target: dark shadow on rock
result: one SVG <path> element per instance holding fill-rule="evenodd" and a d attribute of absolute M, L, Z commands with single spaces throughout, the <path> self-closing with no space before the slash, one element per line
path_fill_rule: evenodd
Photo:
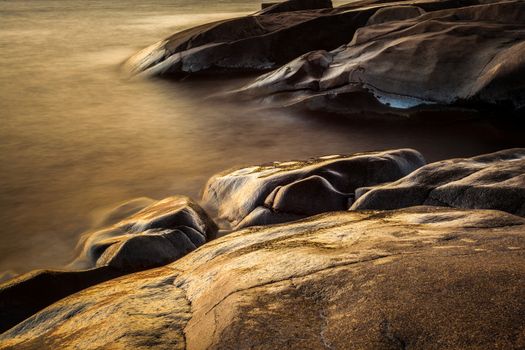
<path fill-rule="evenodd" d="M 57 301 L 67 296 L 94 285 L 123 275 L 133 271 L 125 271 L 106 266 L 82 271 L 37 270 L 15 278 L 1 285 L 0 286 L 0 333 L 2 333 L 25 319 Z"/>

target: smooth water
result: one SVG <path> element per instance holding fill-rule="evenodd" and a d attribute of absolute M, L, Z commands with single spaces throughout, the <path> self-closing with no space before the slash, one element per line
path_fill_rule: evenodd
<path fill-rule="evenodd" d="M 185 194 L 197 198 L 204 183 L 213 173 L 235 166 L 278 160 L 297 159 L 320 155 L 399 147 L 412 147 L 422 151 L 429 160 L 468 155 L 504 148 L 511 144 L 500 131 L 484 127 L 478 130 L 447 125 L 418 128 L 366 125 L 300 115 L 252 111 L 248 108 L 211 102 L 204 97 L 240 83 L 240 81 L 185 81 L 181 83 L 162 80 L 127 81 L 119 73 L 119 63 L 138 50 L 184 28 L 257 10 L 261 4 L 255 1 L 147 0 L 0 0 L 0 271 L 12 270 L 19 273 L 37 268 L 60 267 L 70 261 L 79 235 L 90 227 L 98 214 L 124 201 L 143 196 L 160 198 L 175 194 Z"/>

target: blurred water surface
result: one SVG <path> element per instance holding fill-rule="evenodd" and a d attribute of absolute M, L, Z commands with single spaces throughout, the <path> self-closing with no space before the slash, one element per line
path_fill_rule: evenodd
<path fill-rule="evenodd" d="M 120 62 L 136 51 L 182 29 L 210 21 L 237 16 L 257 10 L 260 5 L 257 1 L 151 0 L 0 0 L 0 271 L 12 270 L 19 273 L 36 268 L 60 267 L 70 261 L 80 233 L 88 229 L 98 213 L 129 199 L 143 196 L 160 198 L 174 194 L 186 194 L 196 198 L 207 178 L 214 173 L 238 165 L 396 147 L 412 147 L 420 150 L 431 160 L 474 154 L 506 147 L 510 142 L 497 130 L 443 126 L 422 128 L 392 127 L 380 128 L 376 125 L 352 125 L 348 123 L 280 113 L 254 112 L 243 107 L 212 103 L 203 97 L 241 83 L 237 81 L 186 81 L 182 84 L 163 80 L 127 81 L 120 76 L 118 68 Z"/>

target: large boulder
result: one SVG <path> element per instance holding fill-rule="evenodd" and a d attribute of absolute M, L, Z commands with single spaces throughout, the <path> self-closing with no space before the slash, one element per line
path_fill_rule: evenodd
<path fill-rule="evenodd" d="M 202 72 L 247 71 L 258 72 L 276 68 L 303 54 L 313 50 L 332 50 L 350 41 L 355 31 L 366 24 L 369 18 L 379 9 L 391 5 L 382 1 L 363 1 L 333 9 L 330 0 L 290 0 L 267 8 L 252 15 L 206 24 L 177 33 L 168 38 L 142 50 L 127 60 L 122 67 L 131 75 L 139 74 L 149 76 L 182 76 Z M 423 9 L 430 11 L 445 8 L 477 4 L 479 0 L 419 0 L 411 2 Z"/>
<path fill-rule="evenodd" d="M 119 220 L 108 228 L 93 233 L 89 233 L 82 239 L 80 256 L 71 264 L 70 270 L 44 270 L 34 271 L 0 284 L 0 331 L 4 331 L 47 306 L 60 299 L 93 285 L 122 275 L 167 264 L 176 260 L 216 237 L 218 227 L 195 202 L 185 196 L 174 196 L 153 203 L 128 217 Z M 119 218 L 123 213 L 132 211 L 137 205 L 137 200 L 122 206 L 107 219 L 111 221 Z"/>
<path fill-rule="evenodd" d="M 220 238 L 168 266 L 122 277 L 90 288 L 53 304 L 0 336 L 0 349 L 254 349 L 497 349 L 523 349 L 525 345 L 525 219 L 498 211 L 470 210 L 430 207 L 417 207 L 403 210 L 379 212 L 342 212 L 326 214 L 292 224 L 244 230 Z"/>
<path fill-rule="evenodd" d="M 409 149 L 373 152 L 342 156 L 338 155 L 322 157 L 303 161 L 278 162 L 223 172 L 212 177 L 204 188 L 203 201 L 207 207 L 215 209 L 218 213 L 218 217 L 236 228 L 286 222 L 328 211 L 347 210 L 352 203 L 357 188 L 385 183 L 399 179 L 426 163 L 419 152 Z"/>
<path fill-rule="evenodd" d="M 496 209 L 525 217 L 525 149 L 509 149 L 493 153 L 469 158 L 453 159 L 432 163 L 420 168 L 409 175 L 392 183 L 366 189 L 352 206 L 350 210 L 369 209 L 393 209 L 419 205 L 427 205 L 444 206 L 457 208 L 488 209 Z"/>
<path fill-rule="evenodd" d="M 480 111 L 522 116 L 525 106 L 525 49 L 525 2 L 513 0 L 429 12 L 425 13 L 422 7 L 392 5 L 380 9 L 368 19 L 368 25 L 359 28 L 350 42 L 332 51 L 320 49 L 307 53 L 278 69 L 262 76 L 238 91 L 250 98 L 258 97 L 275 106 L 293 106 L 360 117 L 379 117 L 425 117 L 445 108 L 451 110 L 476 112 Z"/>

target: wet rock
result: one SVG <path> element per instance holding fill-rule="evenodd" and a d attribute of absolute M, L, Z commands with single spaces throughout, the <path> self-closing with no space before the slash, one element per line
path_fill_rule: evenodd
<path fill-rule="evenodd" d="M 28 273 L 0 285 L 0 331 L 6 330 L 54 302 L 88 287 L 119 276 L 167 264 L 176 260 L 217 236 L 217 226 L 195 202 L 185 196 L 174 196 L 153 203 L 139 211 L 135 210 L 137 200 L 121 206 L 118 211 L 119 215 L 113 213 L 104 222 L 112 221 L 125 212 L 135 212 L 130 216 L 121 220 L 106 229 L 88 234 L 83 238 L 82 250 L 79 256 L 70 266 L 70 271 L 41 270 Z M 141 198 L 140 203 L 146 202 Z"/>
<path fill-rule="evenodd" d="M 332 50 L 351 41 L 354 32 L 359 28 L 366 25 L 367 21 L 379 9 L 390 5 L 380 1 L 366 1 L 333 8 L 329 0 L 291 0 L 272 6 L 252 15 L 206 24 L 180 32 L 139 52 L 126 61 L 123 66 L 124 70 L 132 75 L 153 76 L 185 76 L 196 73 L 239 72 L 258 72 L 276 68 L 310 51 L 317 50 Z M 423 0 L 412 2 L 428 11 L 468 4 L 478 4 L 477 0 Z"/>
<path fill-rule="evenodd" d="M 460 208 L 487 209 L 496 209 L 525 217 L 525 149 L 509 149 L 471 158 L 445 160 L 424 166 L 398 181 L 371 189 L 354 203 L 350 210 L 369 209 L 391 209 L 407 207 L 417 205 L 430 205 Z"/>
<path fill-rule="evenodd" d="M 278 162 L 221 173 L 212 177 L 204 188 L 203 200 L 207 207 L 216 209 L 220 218 L 230 222 L 232 226 L 238 228 L 266 223 L 284 222 L 324 212 L 348 209 L 354 197 L 354 193 L 357 188 L 396 180 L 408 174 L 425 163 L 423 157 L 416 151 L 407 149 L 365 153 L 345 156 L 335 155 L 302 161 Z"/>
<path fill-rule="evenodd" d="M 361 117 L 387 118 L 400 117 L 424 118 L 444 108 L 457 111 L 497 111 L 498 115 L 507 114 L 520 117 L 525 107 L 525 80 L 521 78 L 525 75 L 525 4 L 521 1 L 507 1 L 447 9 L 422 14 L 424 6 L 410 7 L 395 5 L 379 9 L 368 20 L 368 25 L 359 28 L 350 42 L 332 51 L 328 51 L 319 47 L 276 70 L 260 77 L 240 90 L 240 94 L 248 98 L 260 98 L 271 106 L 291 106 Z"/>
<path fill-rule="evenodd" d="M 403 348 L 430 349 L 519 349 L 525 346 L 523 314 L 525 307 L 525 219 L 498 211 L 470 210 L 430 207 L 380 212 L 341 212 L 325 214 L 292 224 L 242 230 L 220 238 L 170 265 L 126 276 L 95 286 L 57 302 L 0 336 L 0 349 L 61 349 L 65 348 L 98 349 L 122 348 L 145 349 L 249 349 L 369 349 L 380 350 Z"/>
<path fill-rule="evenodd" d="M 180 196 L 173 196 L 154 203 L 140 211 L 108 228 L 86 235 L 83 240 L 83 250 L 72 266 L 86 268 L 97 266 L 109 266 L 126 270 L 139 270 L 163 265 L 179 258 L 217 236 L 217 227 L 202 208 L 188 197 Z"/>

